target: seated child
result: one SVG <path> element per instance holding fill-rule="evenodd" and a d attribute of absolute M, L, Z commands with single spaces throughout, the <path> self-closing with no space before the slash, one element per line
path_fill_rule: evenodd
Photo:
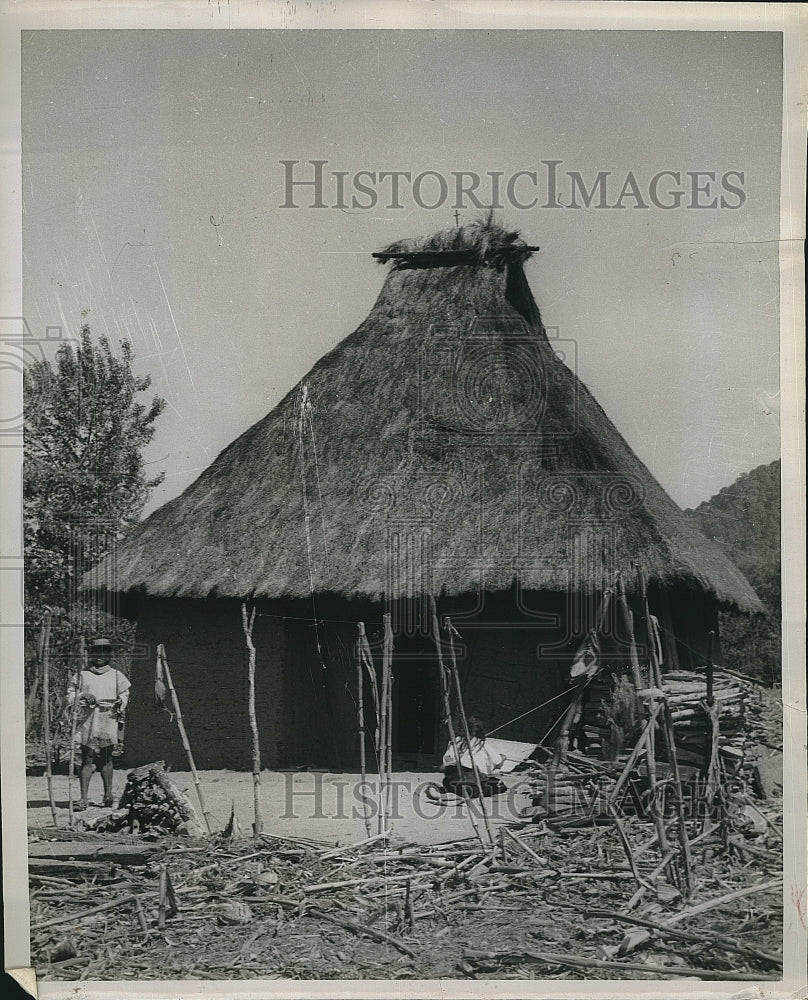
<path fill-rule="evenodd" d="M 450 741 L 442 761 L 442 769 L 444 773 L 443 788 L 448 792 L 467 798 L 475 798 L 479 796 L 479 791 L 472 766 L 472 758 L 479 773 L 483 796 L 487 797 L 503 793 L 508 789 L 495 773 L 506 759 L 502 754 L 495 760 L 486 744 L 486 732 L 480 721 L 472 716 L 467 719 L 471 742 L 470 747 L 467 743 L 461 726 L 455 726 L 457 752 Z M 460 760 L 460 771 L 457 765 L 458 753 Z"/>

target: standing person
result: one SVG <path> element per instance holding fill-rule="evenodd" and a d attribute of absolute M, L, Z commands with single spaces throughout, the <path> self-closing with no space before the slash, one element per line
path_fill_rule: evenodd
<path fill-rule="evenodd" d="M 472 765 L 472 757 L 479 773 L 483 796 L 488 797 L 506 792 L 507 788 L 496 774 L 507 758 L 501 754 L 496 760 L 486 742 L 487 734 L 481 722 L 474 717 L 469 717 L 467 721 L 471 741 L 468 745 L 464 735 L 456 735 L 457 754 L 450 741 L 442 761 L 442 769 L 444 773 L 443 787 L 446 791 L 466 797 L 477 798 L 479 793 Z M 457 765 L 457 755 L 459 754 L 461 768 L 459 773 Z"/>
<path fill-rule="evenodd" d="M 89 786 L 93 771 L 96 766 L 101 774 L 104 791 L 104 807 L 114 806 L 112 790 L 113 772 L 113 748 L 117 745 L 119 721 L 123 716 L 128 702 L 130 683 L 124 674 L 111 666 L 112 643 L 103 637 L 92 642 L 90 647 L 88 668 L 73 677 L 68 689 L 67 706 L 72 707 L 77 696 L 79 713 L 76 738 L 81 747 L 82 758 L 79 776 L 81 797 L 76 806 L 78 810 L 86 810 Z"/>

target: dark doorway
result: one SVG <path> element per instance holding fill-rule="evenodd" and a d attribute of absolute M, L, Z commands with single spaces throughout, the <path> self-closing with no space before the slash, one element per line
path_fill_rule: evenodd
<path fill-rule="evenodd" d="M 435 661 L 425 658 L 394 657 L 394 742 L 395 766 L 399 769 L 435 769 L 442 752 L 438 745 L 438 734 L 440 718 L 437 667 Z"/>

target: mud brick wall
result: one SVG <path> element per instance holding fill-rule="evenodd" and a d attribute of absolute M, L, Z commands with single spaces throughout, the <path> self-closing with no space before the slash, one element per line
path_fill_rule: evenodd
<path fill-rule="evenodd" d="M 161 759 L 177 771 L 189 767 L 176 725 L 167 711 L 154 704 L 156 646 L 163 642 L 197 767 L 201 769 L 226 768 L 245 770 L 251 768 L 252 750 L 247 711 L 247 655 L 238 600 L 143 599 L 138 602 L 137 655 L 133 660 L 131 672 L 132 688 L 126 731 L 124 763 L 129 767 Z M 355 722 L 347 710 L 354 711 L 344 692 L 345 668 L 351 667 L 337 656 L 345 643 L 320 629 L 321 647 L 330 660 L 322 670 L 312 625 L 304 621 L 286 620 L 266 605 L 257 617 L 252 638 L 256 647 L 256 709 L 263 766 L 271 768 L 329 764 L 336 767 L 355 740 Z"/>
<path fill-rule="evenodd" d="M 336 770 L 358 770 L 356 643 L 357 621 L 364 621 L 380 675 L 383 605 L 317 596 L 318 625 L 314 628 L 311 601 L 259 602 L 253 637 L 256 648 L 256 707 L 264 768 L 321 767 Z M 125 765 L 133 766 L 161 759 L 178 771 L 189 767 L 176 725 L 166 710 L 154 706 L 156 645 L 164 644 L 198 768 L 251 769 L 252 752 L 247 710 L 247 657 L 239 601 L 226 599 L 194 600 L 144 598 L 136 604 L 138 648 L 131 667 L 132 692 L 126 730 Z M 478 716 L 489 731 L 558 694 L 562 697 L 502 730 L 501 738 L 538 743 L 566 707 L 571 658 L 581 638 L 565 631 L 571 611 L 563 594 L 528 594 L 518 609 L 512 593 L 486 594 L 473 615 L 464 617 L 471 598 L 439 599 L 439 616 L 450 615 L 460 634 L 455 646 L 467 713 Z M 445 744 L 434 643 L 428 627 L 415 634 L 397 634 L 394 641 L 393 734 L 394 764 L 399 767 L 433 770 L 439 763 Z M 663 612 L 662 594 L 652 594 L 651 606 L 679 633 L 675 642 L 667 635 L 667 645 L 687 662 L 705 651 L 707 630 L 715 627 L 715 606 L 696 595 L 671 593 Z M 433 698 L 434 752 L 413 755 L 412 746 L 397 746 L 402 728 L 420 724 L 417 714 L 402 712 L 399 694 L 407 687 L 407 670 L 426 673 L 425 696 Z M 601 638 L 601 656 L 610 662 L 627 662 L 627 648 L 618 634 Z M 372 770 L 375 721 L 367 680 L 365 694 L 368 769 Z M 444 660 L 449 663 L 449 648 L 444 634 Z"/>

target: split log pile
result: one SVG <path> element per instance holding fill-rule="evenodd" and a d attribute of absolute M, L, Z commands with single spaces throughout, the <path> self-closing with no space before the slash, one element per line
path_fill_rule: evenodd
<path fill-rule="evenodd" d="M 42 979 L 428 979 L 543 978 L 775 980 L 781 977 L 782 904 L 780 800 L 758 802 L 764 828 L 738 832 L 738 848 L 725 846 L 718 827 L 696 836 L 697 823 L 690 824 L 699 875 L 693 895 L 686 902 L 660 871 L 647 824 L 627 816 L 618 825 L 528 824 L 499 828 L 495 850 L 472 839 L 427 846 L 373 836 L 350 847 L 268 835 L 238 842 L 217 836 L 198 843 L 172 835 L 160 838 L 160 852 L 128 864 L 125 851 L 89 870 L 31 873 L 32 961 Z M 105 836 L 108 848 L 134 840 L 119 834 Z M 41 840 L 35 847 L 42 853 L 51 846 Z"/>
<path fill-rule="evenodd" d="M 187 796 L 171 780 L 162 761 L 139 767 L 128 774 L 126 784 L 116 809 L 111 813 L 87 824 L 87 829 L 99 832 L 114 832 L 126 829 L 130 832 L 153 830 L 201 836 L 204 832 L 194 808 Z"/>
<path fill-rule="evenodd" d="M 719 750 L 726 765 L 734 769 L 743 763 L 749 747 L 767 739 L 771 728 L 757 722 L 764 710 L 760 686 L 736 674 L 717 669 L 714 674 L 713 695 L 719 710 L 720 733 Z M 707 696 L 705 674 L 691 671 L 677 670 L 662 674 L 663 687 L 671 710 L 679 762 L 687 766 L 706 768 L 710 755 L 710 726 L 702 704 Z M 615 678 L 604 670 L 589 683 L 583 711 L 582 744 L 580 748 L 590 758 L 609 759 L 609 748 L 615 748 L 615 758 L 626 760 L 626 755 L 621 751 L 630 749 L 630 734 L 619 731 L 616 741 L 614 728 L 609 725 L 608 710 Z M 665 760 L 664 745 L 660 740 L 657 750 L 659 760 Z"/>
<path fill-rule="evenodd" d="M 702 705 L 706 697 L 706 682 L 703 674 L 680 670 L 663 674 L 663 685 L 674 723 L 677 751 L 680 762 L 697 767 L 705 767 L 710 758 L 710 730 L 708 717 Z M 719 738 L 719 752 L 728 768 L 733 770 L 742 764 L 745 757 L 749 736 L 747 724 L 747 704 L 755 695 L 756 685 L 735 675 L 716 669 L 714 674 L 713 695 L 719 710 L 720 733 Z"/>

